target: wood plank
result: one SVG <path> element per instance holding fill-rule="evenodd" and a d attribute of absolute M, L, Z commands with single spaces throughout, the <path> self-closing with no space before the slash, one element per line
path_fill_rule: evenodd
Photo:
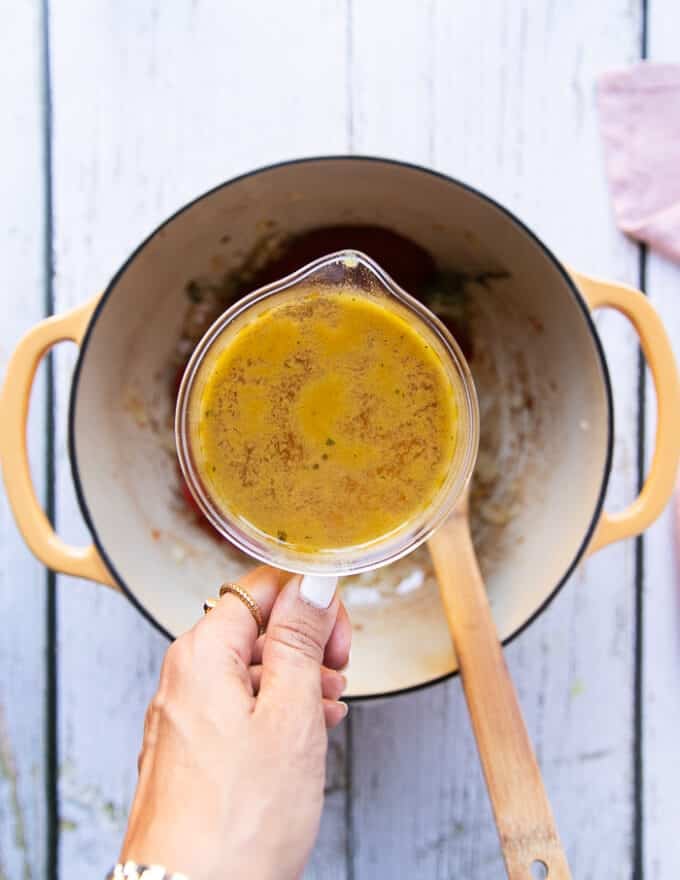
<path fill-rule="evenodd" d="M 603 173 L 593 97 L 595 77 L 601 70 L 631 62 L 639 56 L 641 13 L 623 0 L 561 4 L 495 2 L 482 4 L 433 3 L 408 10 L 386 2 L 353 5 L 351 70 L 354 146 L 358 152 L 381 152 L 434 166 L 479 186 L 519 213 L 565 260 L 585 270 L 637 283 L 637 250 L 614 230 Z M 575 878 L 631 876 L 633 716 L 634 546 L 629 542 L 607 550 L 584 565 L 540 619 L 506 651 L 509 662 Z M 411 696 L 352 709 L 352 833 L 355 877 L 460 878 L 486 880 L 505 876 L 459 683 L 455 681 Z M 617 424 L 615 462 L 607 503 L 619 508 L 635 493 L 637 348 L 634 334 L 620 317 L 604 313 L 597 318 L 614 379 Z"/>
<path fill-rule="evenodd" d="M 680 788 L 680 765 L 678 761 L 677 733 L 680 728 L 680 692 L 678 688 L 678 664 L 680 660 L 680 617 L 678 600 L 680 581 L 680 495 L 677 490 L 673 504 L 645 536 L 643 583 L 643 701 L 642 718 L 643 790 L 643 852 L 645 876 L 660 880 L 673 880 L 680 875 L 680 842 L 677 833 L 678 792 Z M 680 267 L 650 252 L 647 263 L 647 292 L 663 319 L 673 342 L 676 358 L 680 359 Z M 650 61 L 680 63 L 680 8 L 675 0 L 656 0 L 648 6 L 648 48 Z M 646 392 L 646 450 L 649 456 L 653 448 L 656 410 L 653 388 L 648 376 Z"/>
<path fill-rule="evenodd" d="M 47 855 L 46 766 L 46 572 L 27 549 L 14 524 L 4 492 L 0 490 L 0 619 L 3 623 L 0 639 L 0 879 L 27 880 L 45 876 Z M 0 293 L 2 332 L 0 336 L 0 377 L 19 337 L 45 315 L 45 258 L 44 235 L 45 213 L 43 64 L 41 3 L 37 2 L 6 5 L 0 30 L 0 80 L 12 86 L 4 89 L 0 174 L 0 226 L 3 236 L 3 283 Z M 30 455 L 39 498 L 45 496 L 46 420 L 44 376 L 40 377 L 33 396 L 30 431 Z"/>
<path fill-rule="evenodd" d="M 680 659 L 680 614 L 678 606 L 678 589 L 680 582 L 680 543 L 678 532 L 680 495 L 676 492 L 673 502 L 658 521 L 647 531 L 644 542 L 643 596 L 643 701 L 642 712 L 644 860 L 646 874 L 656 880 L 673 880 L 680 875 L 680 843 L 674 818 L 677 814 L 680 785 L 680 764 L 678 760 L 678 731 L 680 727 L 680 696 L 677 676 Z M 674 344 L 676 358 L 680 358 L 680 267 L 651 254 L 647 266 L 647 292 L 662 316 Z M 653 386 L 647 378 L 646 449 L 649 454 L 653 448 L 656 412 Z"/>
<path fill-rule="evenodd" d="M 238 173 L 266 163 L 302 154 L 343 151 L 347 148 L 344 3 L 253 4 L 243 0 L 228 5 L 185 2 L 163 4 L 69 1 L 52 5 L 50 25 L 53 48 L 55 231 L 57 309 L 66 310 L 100 289 L 136 243 L 167 215 L 202 191 Z M 165 642 L 121 597 L 86 584 L 59 578 L 60 759 L 63 825 L 60 866 L 63 875 L 102 876 L 117 854 L 134 785 L 144 709 L 154 689 Z M 345 734 L 341 731 L 332 738 L 328 777 L 328 795 L 321 833 L 308 877 L 345 877 Z M 58 476 L 59 528 L 71 538 L 86 539 L 73 497 L 63 435 L 72 356 L 60 356 L 58 366 L 60 449 Z"/>

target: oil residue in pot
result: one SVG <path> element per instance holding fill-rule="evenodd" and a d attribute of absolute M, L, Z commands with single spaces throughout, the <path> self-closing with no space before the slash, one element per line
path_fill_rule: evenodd
<path fill-rule="evenodd" d="M 185 285 L 187 307 L 169 371 L 172 377 L 168 388 L 169 412 L 174 411 L 174 399 L 186 364 L 199 339 L 222 312 L 247 293 L 280 278 L 307 263 L 339 249 L 354 248 L 370 255 L 405 289 L 435 312 L 459 343 L 472 369 L 480 402 L 481 416 L 480 452 L 472 486 L 472 529 L 482 568 L 487 576 L 502 555 L 504 542 L 523 540 L 509 528 L 523 508 L 527 472 L 533 470 L 541 444 L 540 408 L 533 405 L 541 393 L 540 380 L 527 367 L 520 341 L 527 336 L 527 316 L 514 313 L 506 304 L 505 287 L 513 280 L 495 266 L 488 271 L 467 273 L 450 266 L 440 266 L 426 249 L 416 242 L 392 230 L 377 226 L 340 225 L 313 229 L 292 237 L 268 227 L 237 267 L 215 279 L 214 268 L 206 267 L 206 275 L 189 279 Z M 344 585 L 347 604 L 366 604 L 405 600 L 424 586 L 433 586 L 433 573 L 426 548 L 422 548 L 388 568 L 347 579 Z M 177 469 L 177 493 L 189 521 L 212 533 L 212 529 L 197 508 Z M 169 435 L 162 440 L 165 449 L 173 448 L 171 419 L 158 430 Z M 224 552 L 232 555 L 238 552 L 226 546 Z"/>

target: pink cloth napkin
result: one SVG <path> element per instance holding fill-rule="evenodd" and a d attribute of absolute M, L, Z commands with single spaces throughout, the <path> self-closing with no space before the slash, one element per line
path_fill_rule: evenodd
<path fill-rule="evenodd" d="M 670 258 L 680 262 L 680 64 L 652 64 L 643 62 L 628 69 L 605 73 L 598 82 L 598 99 L 606 166 L 617 223 L 624 232 Z"/>

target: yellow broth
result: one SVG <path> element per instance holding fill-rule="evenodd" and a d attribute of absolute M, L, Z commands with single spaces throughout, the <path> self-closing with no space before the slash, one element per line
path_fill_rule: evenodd
<path fill-rule="evenodd" d="M 430 339 L 385 300 L 352 288 L 314 288 L 274 304 L 234 332 L 212 364 L 203 382 L 198 415 L 199 456 L 196 465 L 215 503 L 232 517 L 243 519 L 264 534 L 306 553 L 370 544 L 404 526 L 432 503 L 449 475 L 457 442 L 458 409 L 452 381 Z"/>

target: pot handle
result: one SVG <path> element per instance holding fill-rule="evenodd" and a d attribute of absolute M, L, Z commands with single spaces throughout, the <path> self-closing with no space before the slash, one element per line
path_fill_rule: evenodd
<path fill-rule="evenodd" d="M 56 343 L 68 339 L 79 345 L 98 300 L 99 296 L 63 315 L 50 317 L 40 322 L 23 336 L 10 359 L 0 399 L 0 456 L 7 495 L 19 529 L 33 554 L 48 567 L 58 572 L 95 581 L 115 589 L 119 589 L 94 545 L 83 548 L 75 548 L 68 545 L 57 535 L 44 512 L 37 497 L 30 472 L 27 442 L 27 425 L 30 397 L 37 367 L 42 359 Z"/>
<path fill-rule="evenodd" d="M 641 348 L 652 375 L 657 399 L 657 421 L 655 445 L 651 466 L 639 496 L 626 509 L 612 514 L 603 512 L 588 549 L 588 553 L 592 553 L 611 543 L 640 534 L 660 515 L 672 495 L 680 457 L 680 382 L 671 343 L 658 313 L 644 294 L 626 285 L 594 278 L 574 271 L 569 272 L 591 309 L 610 307 L 619 311 L 631 321 L 639 336 Z"/>

